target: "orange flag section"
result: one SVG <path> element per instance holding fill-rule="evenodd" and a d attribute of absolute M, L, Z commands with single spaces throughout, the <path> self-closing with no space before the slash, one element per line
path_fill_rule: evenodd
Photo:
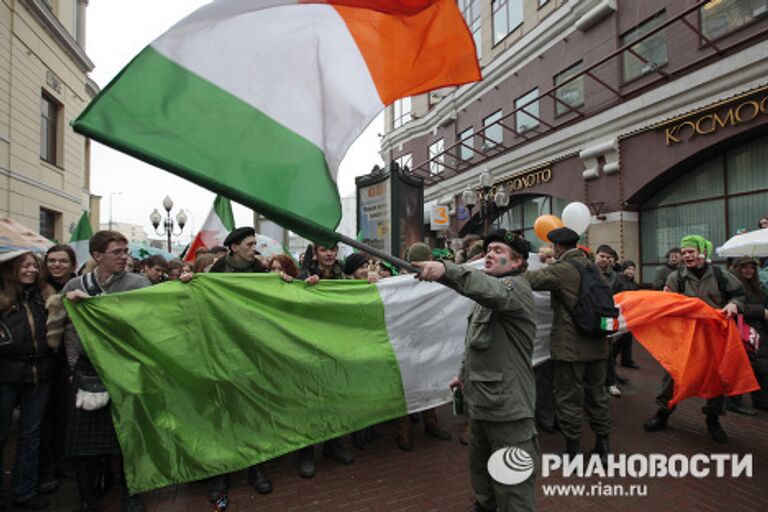
<path fill-rule="evenodd" d="M 614 297 L 628 330 L 670 374 L 676 383 L 670 406 L 690 397 L 713 398 L 722 395 L 736 395 L 760 389 L 734 322 L 699 299 L 687 297 L 676 293 L 652 291 L 622 292 Z"/>
<path fill-rule="evenodd" d="M 388 105 L 397 99 L 429 91 L 438 88 L 480 80 L 481 74 L 476 55 L 474 41 L 454 0 L 401 0 L 384 2 L 380 0 L 329 0 L 346 24 L 366 63 L 382 103 Z"/>

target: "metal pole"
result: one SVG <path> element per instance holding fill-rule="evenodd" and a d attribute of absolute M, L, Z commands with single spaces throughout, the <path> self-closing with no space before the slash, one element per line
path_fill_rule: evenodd
<path fill-rule="evenodd" d="M 167 234 L 167 247 L 168 253 L 171 253 L 171 243 L 172 245 L 171 239 L 173 227 L 173 222 L 170 215 L 170 211 L 168 211 L 166 221 L 166 226 L 165 226 Z"/>
<path fill-rule="evenodd" d="M 339 233 L 336 233 L 339 238 L 339 240 L 347 245 L 351 246 L 378 258 L 388 262 L 399 268 L 404 268 L 415 273 L 420 273 L 420 269 L 409 263 L 392 255 L 386 253 L 375 248 L 362 243 L 357 240 L 348 237 Z"/>

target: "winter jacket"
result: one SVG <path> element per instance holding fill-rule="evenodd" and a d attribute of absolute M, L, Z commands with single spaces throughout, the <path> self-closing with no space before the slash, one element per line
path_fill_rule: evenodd
<path fill-rule="evenodd" d="M 514 421 L 534 417 L 535 397 L 535 384 L 532 367 L 533 342 L 536 330 L 533 296 L 529 283 L 520 275 L 511 275 L 499 277 L 490 276 L 479 270 L 444 262 L 447 272 L 440 282 L 476 302 L 470 317 L 466 334 L 464 358 L 460 372 L 468 415 L 470 419 L 498 422 Z"/>
<path fill-rule="evenodd" d="M 533 290 L 550 292 L 550 300 L 553 313 L 553 319 L 550 346 L 551 359 L 556 361 L 571 362 L 588 362 L 606 359 L 608 354 L 608 338 L 590 336 L 579 331 L 574 322 L 572 314 L 580 296 L 581 277 L 579 271 L 568 261 L 572 260 L 583 266 L 594 265 L 581 249 L 573 248 L 564 252 L 556 262 L 549 266 L 539 270 L 526 272 L 524 275 L 530 283 Z"/>
<path fill-rule="evenodd" d="M 0 316 L 0 383 L 5 384 L 36 383 L 50 379 L 54 369 L 54 351 L 47 345 L 46 332 L 46 322 L 47 316 L 44 303 L 43 293 L 34 285 L 26 288 L 16 304 Z"/>

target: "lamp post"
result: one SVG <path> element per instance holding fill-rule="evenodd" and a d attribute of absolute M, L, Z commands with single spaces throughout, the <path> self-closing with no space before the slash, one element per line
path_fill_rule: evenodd
<path fill-rule="evenodd" d="M 179 227 L 179 232 L 174 234 L 174 222 L 170 212 L 173 207 L 173 200 L 167 195 L 162 203 L 163 207 L 166 211 L 166 217 L 164 223 L 163 230 L 159 232 L 158 228 L 162 220 L 160 212 L 155 208 L 150 216 L 150 220 L 157 234 L 162 236 L 167 235 L 167 249 L 170 254 L 172 245 L 171 236 L 180 236 L 188 219 L 186 214 L 183 209 L 179 211 L 176 217 L 176 222 Z"/>
<path fill-rule="evenodd" d="M 469 188 L 463 191 L 462 196 L 462 200 L 464 204 L 469 210 L 470 221 L 477 224 L 484 223 L 484 232 L 487 233 L 494 218 L 504 209 L 509 205 L 510 197 L 508 187 L 504 185 L 493 187 L 493 180 L 490 172 L 486 169 L 480 174 L 479 181 L 479 187 L 475 190 Z M 477 221 L 472 220 L 472 209 L 477 205 L 480 209 Z"/>
<path fill-rule="evenodd" d="M 113 197 L 116 195 L 122 195 L 122 192 L 113 192 L 111 193 L 110 194 L 110 205 L 109 226 L 110 232 L 113 228 Z"/>

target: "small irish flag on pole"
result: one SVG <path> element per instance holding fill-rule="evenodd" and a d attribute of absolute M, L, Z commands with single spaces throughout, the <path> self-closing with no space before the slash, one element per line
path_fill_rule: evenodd
<path fill-rule="evenodd" d="M 200 230 L 191 243 L 184 259 L 186 261 L 194 261 L 198 249 L 203 248 L 211 248 L 218 245 L 222 245 L 225 238 L 234 228 L 234 220 L 230 200 L 222 196 L 216 196 L 213 206 Z"/>
<path fill-rule="evenodd" d="M 89 241 L 93 234 L 88 213 L 87 211 L 84 211 L 79 220 L 68 244 L 74 249 L 77 257 L 77 268 L 79 268 L 87 262 L 90 258 L 89 245 Z"/>
<path fill-rule="evenodd" d="M 481 79 L 473 39 L 454 0 L 216 0 L 184 18 L 135 57 L 73 123 L 75 131 L 169 171 L 258 211 L 269 219 L 305 237 L 320 241 L 338 240 L 334 231 L 342 215 L 336 181 L 338 167 L 348 148 L 377 114 L 396 99 Z"/>

